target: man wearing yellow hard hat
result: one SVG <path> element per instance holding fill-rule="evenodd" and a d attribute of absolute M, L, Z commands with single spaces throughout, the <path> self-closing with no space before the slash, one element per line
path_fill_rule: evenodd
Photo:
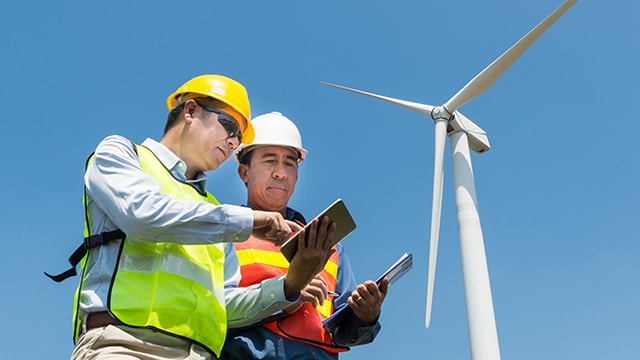
<path fill-rule="evenodd" d="M 246 207 L 220 204 L 205 188 L 206 172 L 218 168 L 240 143 L 250 144 L 254 137 L 247 92 L 239 82 L 221 75 L 202 75 L 188 81 L 169 96 L 167 102 L 169 111 L 163 137 L 159 142 L 148 138 L 139 145 L 119 135 L 107 136 L 98 146 L 88 161 L 85 176 L 85 241 L 69 260 L 74 266 L 69 272 L 50 277 L 58 281 L 75 274 L 75 264 L 80 263 L 81 273 L 75 298 L 73 324 L 75 348 L 71 359 L 111 359 L 116 357 L 143 359 L 215 359 L 220 353 L 226 335 L 227 321 L 224 294 L 224 242 L 243 242 L 251 235 L 280 245 L 291 233 L 291 227 L 279 213 L 253 210 Z M 318 247 L 307 255 L 308 265 L 300 270 L 295 282 L 289 284 L 296 292 L 302 290 L 327 260 L 332 228 L 317 226 Z M 281 289 L 274 289 L 268 307 L 281 308 L 291 304 Z"/>
<path fill-rule="evenodd" d="M 167 106 L 170 111 L 183 104 L 186 100 L 201 97 L 207 98 L 212 101 L 217 100 L 218 109 L 231 116 L 239 125 L 242 136 L 242 143 L 251 144 L 255 136 L 253 127 L 250 121 L 250 106 L 246 89 L 239 83 L 234 80 L 224 76 L 218 75 L 203 75 L 194 78 L 188 81 L 167 98 Z"/>

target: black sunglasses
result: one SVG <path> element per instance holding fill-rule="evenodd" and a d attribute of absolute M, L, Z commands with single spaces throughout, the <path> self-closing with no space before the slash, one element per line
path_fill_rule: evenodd
<path fill-rule="evenodd" d="M 222 111 L 217 109 L 211 108 L 196 101 L 197 105 L 201 107 L 206 111 L 218 114 L 218 120 L 219 122 L 227 132 L 229 137 L 237 137 L 240 143 L 242 142 L 242 134 L 239 128 L 238 124 L 235 119 L 228 114 Z"/>

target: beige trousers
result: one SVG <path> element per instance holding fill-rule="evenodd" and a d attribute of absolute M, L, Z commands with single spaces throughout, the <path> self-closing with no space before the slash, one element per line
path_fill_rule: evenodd
<path fill-rule="evenodd" d="M 124 326 L 117 326 L 109 325 L 105 327 L 92 329 L 86 332 L 79 338 L 70 360 L 123 360 L 127 359 L 136 360 L 212 360 L 217 358 L 198 345 L 182 339 L 148 329 L 141 329 Z"/>

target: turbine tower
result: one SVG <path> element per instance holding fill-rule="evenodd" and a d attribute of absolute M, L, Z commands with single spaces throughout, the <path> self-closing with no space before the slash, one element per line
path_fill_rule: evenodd
<path fill-rule="evenodd" d="M 430 117 L 435 121 L 435 140 L 433 194 L 425 326 L 430 327 L 442 199 L 444 150 L 446 137 L 450 138 L 453 167 L 453 173 L 465 297 L 471 356 L 474 360 L 490 360 L 500 359 L 500 355 L 484 243 L 478 210 L 470 150 L 481 153 L 490 149 L 487 133 L 456 110 L 463 105 L 481 94 L 493 85 L 516 60 L 546 31 L 578 1 L 566 0 L 564 3 L 470 81 L 445 103 L 439 106 L 435 106 L 402 100 L 324 82 L 322 84 L 385 101 Z"/>

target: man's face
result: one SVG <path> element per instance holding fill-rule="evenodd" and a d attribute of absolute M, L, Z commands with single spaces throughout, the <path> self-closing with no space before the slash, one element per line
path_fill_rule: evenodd
<path fill-rule="evenodd" d="M 218 114 L 206 110 L 198 106 L 195 110 L 191 131 L 192 137 L 189 142 L 192 153 L 195 158 L 199 159 L 196 170 L 204 172 L 217 169 L 220 165 L 229 158 L 233 150 L 239 145 L 239 141 L 237 137 L 229 137 L 228 132 L 218 120 Z"/>
<path fill-rule="evenodd" d="M 248 196 L 247 205 L 255 209 L 282 212 L 286 207 L 290 198 L 294 191 L 298 176 L 298 169 L 297 154 L 292 149 L 282 146 L 261 146 L 252 150 L 251 159 L 249 165 L 241 164 L 237 170 L 242 180 L 247 184 L 248 192 Z"/>

